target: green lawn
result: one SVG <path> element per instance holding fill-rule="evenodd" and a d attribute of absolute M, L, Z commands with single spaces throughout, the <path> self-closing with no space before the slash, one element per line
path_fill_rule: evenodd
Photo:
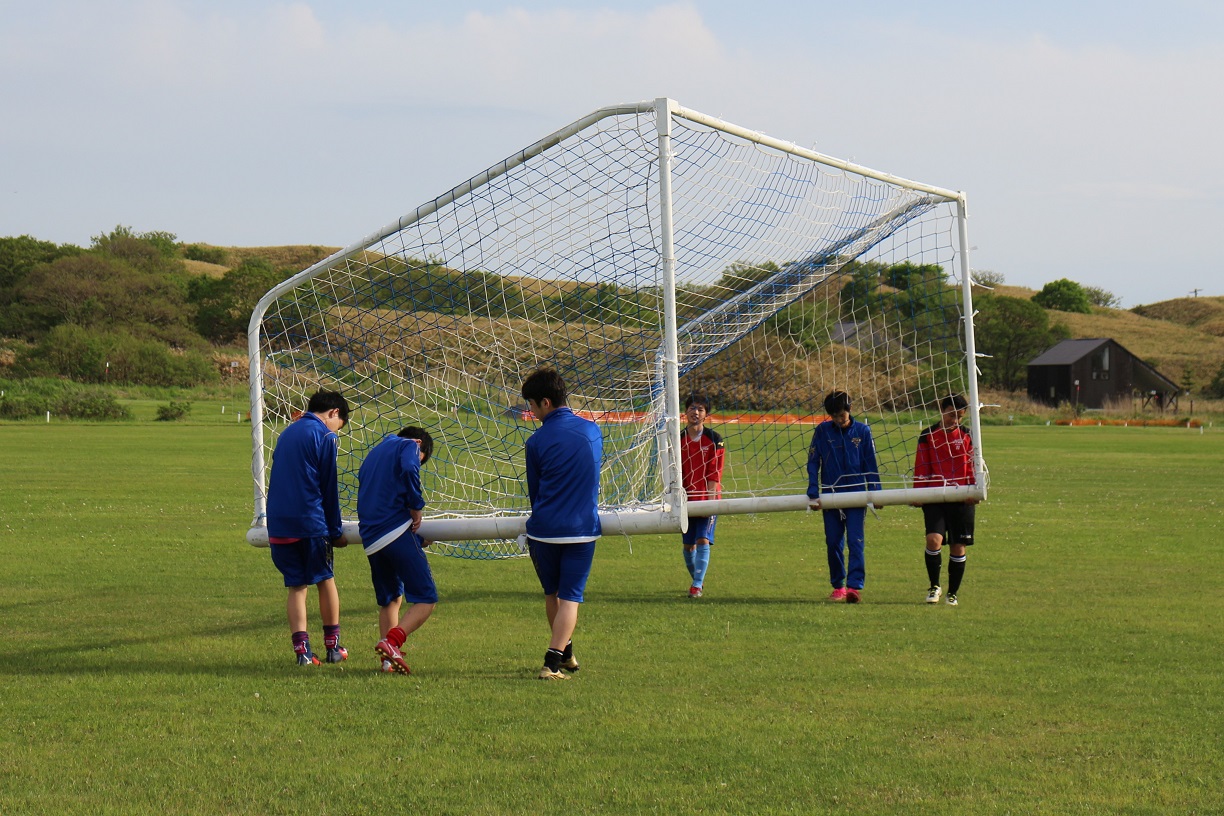
<path fill-rule="evenodd" d="M 723 518 L 703 600 L 690 602 L 677 536 L 601 540 L 575 642 L 584 670 L 570 683 L 535 682 L 548 634 L 530 563 L 433 560 L 442 600 L 433 619 L 409 643 L 410 678 L 376 672 L 376 611 L 361 550 L 337 553 L 348 663 L 303 671 L 292 665 L 282 586 L 266 552 L 243 543 L 251 508 L 249 425 L 221 422 L 219 403 L 188 423 L 1 424 L 0 552 L 5 580 L 0 615 L 8 639 L 0 665 L 0 814 L 30 813 L 728 813 L 1115 814 L 1220 813 L 1224 780 L 1224 513 L 1224 433 L 1177 429 L 988 427 L 984 446 L 993 477 L 957 608 L 926 606 L 920 512 L 890 507 L 868 522 L 868 581 L 863 605 L 829 605 L 820 521 L 816 514 Z M 320 638 L 312 596 L 311 629 Z"/>

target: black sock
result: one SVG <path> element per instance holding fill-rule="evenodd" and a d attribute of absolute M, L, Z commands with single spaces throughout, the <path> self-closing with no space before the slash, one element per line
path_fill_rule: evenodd
<path fill-rule="evenodd" d="M 928 548 L 925 552 L 925 561 L 928 574 L 929 580 L 931 586 L 939 586 L 942 559 L 942 555 L 941 551 L 932 552 Z"/>
<path fill-rule="evenodd" d="M 949 581 L 948 592 L 953 595 L 957 594 L 960 585 L 964 574 L 966 563 L 966 556 L 950 556 L 949 565 Z"/>
<path fill-rule="evenodd" d="M 559 671 L 563 660 L 563 652 L 550 647 L 546 652 L 545 657 L 545 666 L 553 671 Z"/>
<path fill-rule="evenodd" d="M 566 643 L 566 645 L 562 653 L 564 661 L 565 659 L 567 661 L 573 658 L 573 653 L 572 640 Z"/>

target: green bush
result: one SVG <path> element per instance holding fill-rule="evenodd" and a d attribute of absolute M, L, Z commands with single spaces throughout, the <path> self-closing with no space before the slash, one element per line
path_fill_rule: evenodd
<path fill-rule="evenodd" d="M 64 418 L 95 420 L 130 420 L 134 418 L 128 408 L 119 404 L 111 393 L 83 392 L 68 393 L 51 413 Z"/>
<path fill-rule="evenodd" d="M 178 402 L 172 401 L 167 405 L 158 407 L 157 412 L 156 421 L 176 421 L 187 417 L 190 413 L 191 403 L 188 401 Z"/>
<path fill-rule="evenodd" d="M 50 331 L 39 344 L 19 354 L 14 369 L 23 376 L 64 377 L 78 382 L 188 387 L 218 382 L 219 376 L 210 356 L 194 349 L 176 350 L 157 340 L 141 339 L 125 333 L 100 331 L 71 324 L 61 324 Z"/>
<path fill-rule="evenodd" d="M 21 381 L 0 380 L 0 390 L 4 390 L 4 396 L 0 398 L 0 419 L 21 420 L 43 416 L 48 412 L 60 418 L 113 421 L 118 420 L 132 420 L 132 414 L 126 407 L 119 404 L 114 394 L 108 390 L 84 386 L 61 380 L 35 378 Z"/>
<path fill-rule="evenodd" d="M 1064 278 L 1047 283 L 1040 292 L 1032 297 L 1033 302 L 1046 309 L 1075 313 L 1091 314 L 1091 305 L 1088 294 L 1079 283 Z"/>
<path fill-rule="evenodd" d="M 200 244 L 189 244 L 184 249 L 184 257 L 191 260 L 209 263 L 219 265 L 226 265 L 228 260 L 226 250 L 220 247 L 209 246 Z"/>

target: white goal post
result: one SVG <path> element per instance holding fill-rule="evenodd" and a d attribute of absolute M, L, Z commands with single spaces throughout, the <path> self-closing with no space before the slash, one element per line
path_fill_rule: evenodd
<path fill-rule="evenodd" d="M 258 302 L 248 328 L 255 516 L 247 539 L 266 546 L 266 476 L 277 436 L 319 388 L 341 391 L 354 409 L 340 440 L 340 492 L 346 528 L 355 538 L 357 471 L 369 448 L 409 423 L 428 428 L 436 449 L 422 476 L 428 510 L 421 532 L 447 554 L 478 558 L 515 556 L 528 513 L 522 446 L 535 427 L 518 393 L 523 378 L 541 364 L 555 367 L 567 382 L 571 407 L 600 423 L 606 443 L 600 489 L 604 534 L 679 532 L 689 516 L 805 510 L 807 445 L 829 390 L 849 391 L 855 415 L 872 425 L 882 489 L 825 496 L 824 506 L 984 500 L 988 478 L 982 452 L 965 195 L 838 160 L 661 100 L 599 109 L 276 286 Z M 912 477 L 916 437 L 938 418 L 937 400 L 952 393 L 964 394 L 975 448 L 974 486 L 915 489 Z M 699 391 L 713 402 L 709 423 L 727 443 L 722 499 L 686 503 L 678 456 L 684 396 Z"/>

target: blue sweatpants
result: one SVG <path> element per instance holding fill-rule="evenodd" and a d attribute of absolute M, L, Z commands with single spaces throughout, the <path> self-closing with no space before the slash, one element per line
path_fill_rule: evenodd
<path fill-rule="evenodd" d="M 823 516 L 831 584 L 834 589 L 844 586 L 859 590 L 863 588 L 865 580 L 865 557 L 864 553 L 866 508 L 848 508 L 823 511 Z M 846 560 L 843 549 L 848 550 L 848 572 Z"/>

